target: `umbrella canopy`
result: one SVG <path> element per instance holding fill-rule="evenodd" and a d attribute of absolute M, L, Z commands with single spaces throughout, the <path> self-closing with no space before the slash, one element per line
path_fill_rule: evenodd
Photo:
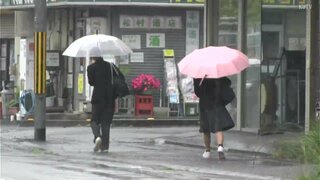
<path fill-rule="evenodd" d="M 98 57 L 108 55 L 120 56 L 125 55 L 132 53 L 132 50 L 122 41 L 116 37 L 102 34 L 95 34 L 93 35 L 88 35 L 80 38 L 71 43 L 68 47 L 63 53 L 63 55 L 73 57 Z"/>
<path fill-rule="evenodd" d="M 194 51 L 187 55 L 178 63 L 179 71 L 183 74 L 190 76 L 194 78 L 218 78 L 232 75 L 236 74 L 240 72 L 249 66 L 248 57 L 238 50 L 226 47 L 227 46 L 210 46 L 208 47 L 194 50 Z"/>

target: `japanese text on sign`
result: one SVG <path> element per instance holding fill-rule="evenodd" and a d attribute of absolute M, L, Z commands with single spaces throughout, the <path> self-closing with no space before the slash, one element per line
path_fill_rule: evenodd
<path fill-rule="evenodd" d="M 181 17 L 175 16 L 138 16 L 124 15 L 120 15 L 120 28 L 127 28 L 146 29 L 181 29 L 182 27 L 182 22 Z"/>

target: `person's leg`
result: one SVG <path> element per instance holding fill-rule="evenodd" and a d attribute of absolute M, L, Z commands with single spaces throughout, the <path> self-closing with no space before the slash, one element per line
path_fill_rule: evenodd
<path fill-rule="evenodd" d="M 210 148 L 211 140 L 210 131 L 209 133 L 205 132 L 207 133 L 203 133 L 203 137 L 205 148 L 206 151 L 210 152 Z"/>
<path fill-rule="evenodd" d="M 102 140 L 101 139 L 101 135 L 99 121 L 99 106 L 97 105 L 92 105 L 92 117 L 90 125 L 91 125 L 92 132 L 94 136 L 94 140 L 93 141 L 95 145 L 94 148 L 94 152 L 96 152 L 100 149 Z"/>
<path fill-rule="evenodd" d="M 216 142 L 219 146 L 220 144 L 223 145 L 224 139 L 224 135 L 222 131 L 218 131 L 215 133 L 216 137 Z"/>
<path fill-rule="evenodd" d="M 93 135 L 94 135 L 94 141 L 95 143 L 95 139 L 98 137 L 101 137 L 100 129 L 100 125 L 95 122 L 96 121 L 91 120 L 91 123 L 90 123 Z"/>
<path fill-rule="evenodd" d="M 216 137 L 216 142 L 218 145 L 217 152 L 218 150 L 218 156 L 219 160 L 224 160 L 225 158 L 223 145 L 224 139 L 224 135 L 222 131 L 218 131 L 215 133 Z"/>
<path fill-rule="evenodd" d="M 107 108 L 104 113 L 103 120 L 101 124 L 102 138 L 102 142 L 101 151 L 107 150 L 109 149 L 110 137 L 110 127 L 112 120 L 113 116 L 113 112 L 111 110 L 107 110 Z"/>
<path fill-rule="evenodd" d="M 210 158 L 210 148 L 211 140 L 211 136 L 210 132 L 204 132 L 203 134 L 203 138 L 205 147 L 205 151 L 202 156 L 204 156 L 202 157 L 206 159 Z"/>
<path fill-rule="evenodd" d="M 102 140 L 101 151 L 108 151 L 109 147 L 110 131 L 110 124 L 108 122 L 104 121 L 103 121 L 101 125 L 102 136 Z"/>

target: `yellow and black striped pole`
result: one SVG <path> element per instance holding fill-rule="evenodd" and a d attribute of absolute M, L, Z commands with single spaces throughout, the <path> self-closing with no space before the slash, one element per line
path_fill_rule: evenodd
<path fill-rule="evenodd" d="M 34 73 L 34 86 L 35 94 L 45 94 L 46 92 L 46 32 L 35 32 L 34 35 L 35 48 L 34 52 L 34 56 L 35 60 L 34 67 L 35 72 Z"/>
<path fill-rule="evenodd" d="M 46 127 L 45 123 L 46 115 L 45 117 L 46 107 L 46 33 L 47 23 L 46 25 L 47 17 L 47 5 L 45 0 L 35 0 L 35 13 L 34 20 L 35 26 L 34 41 L 34 81 L 35 101 L 34 120 L 35 118 L 34 125 L 34 139 L 38 141 L 46 141 Z"/>

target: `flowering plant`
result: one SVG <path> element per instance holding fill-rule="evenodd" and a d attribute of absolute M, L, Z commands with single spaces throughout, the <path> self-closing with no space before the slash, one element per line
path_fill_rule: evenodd
<path fill-rule="evenodd" d="M 143 92 L 148 90 L 149 89 L 158 89 L 160 87 L 160 83 L 159 79 L 155 78 L 152 74 L 141 74 L 139 75 L 133 79 L 132 80 L 131 85 L 133 89 L 133 90 Z"/>

